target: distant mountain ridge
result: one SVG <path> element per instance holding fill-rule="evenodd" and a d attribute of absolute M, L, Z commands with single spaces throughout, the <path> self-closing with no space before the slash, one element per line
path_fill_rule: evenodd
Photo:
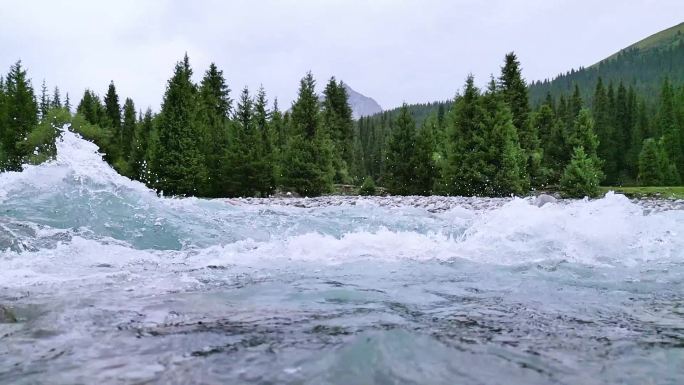
<path fill-rule="evenodd" d="M 347 92 L 348 98 L 348 102 L 352 110 L 352 115 L 354 120 L 357 120 L 362 117 L 374 115 L 383 112 L 382 107 L 372 98 L 364 95 L 356 91 L 343 81 L 341 83 Z M 324 95 L 319 95 L 319 101 L 323 103 Z"/>
<path fill-rule="evenodd" d="M 559 75 L 551 80 L 536 81 L 531 83 L 529 89 L 532 103 L 540 102 L 548 93 L 557 97 L 561 94 L 570 94 L 577 83 L 585 99 L 592 94 L 600 76 L 605 84 L 622 82 L 627 86 L 632 86 L 637 92 L 650 98 L 657 96 L 665 78 L 676 84 L 684 83 L 684 22 L 680 24 L 654 34 L 627 47 L 599 62 L 586 68 L 582 67 Z"/>
<path fill-rule="evenodd" d="M 382 107 L 372 98 L 364 95 L 354 90 L 346 82 L 341 82 L 347 92 L 348 96 L 348 100 L 353 112 L 353 118 L 358 119 L 363 116 L 370 116 L 379 113 L 383 111 Z"/>

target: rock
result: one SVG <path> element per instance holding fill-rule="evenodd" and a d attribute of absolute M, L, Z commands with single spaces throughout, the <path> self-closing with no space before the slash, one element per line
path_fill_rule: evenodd
<path fill-rule="evenodd" d="M 546 194 L 542 194 L 538 196 L 537 196 L 534 202 L 535 206 L 541 207 L 549 203 L 553 203 L 553 204 L 557 203 L 557 199 L 554 197 L 550 195 Z"/>
<path fill-rule="evenodd" d="M 8 308 L 2 305 L 0 305 L 0 323 L 16 323 L 17 319 L 14 313 Z"/>

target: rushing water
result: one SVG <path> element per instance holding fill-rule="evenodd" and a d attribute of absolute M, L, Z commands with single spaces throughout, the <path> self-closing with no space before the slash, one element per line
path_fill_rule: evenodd
<path fill-rule="evenodd" d="M 286 200 L 262 202 L 160 198 L 142 185 L 119 176 L 102 161 L 94 145 L 67 131 L 59 143 L 57 161 L 0 176 L 0 305 L 16 314 L 19 323 L 0 323 L 0 384 L 178 383 L 225 384 L 681 384 L 684 378 L 684 210 L 649 210 L 613 193 L 600 200 L 565 202 L 537 207 L 522 199 L 497 200 L 413 199 L 410 206 L 400 199 L 330 199 L 319 205 L 289 205 Z M 448 206 L 447 210 L 430 210 L 435 201 Z"/>

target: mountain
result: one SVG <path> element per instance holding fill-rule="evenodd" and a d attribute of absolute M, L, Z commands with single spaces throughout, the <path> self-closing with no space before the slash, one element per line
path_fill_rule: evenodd
<path fill-rule="evenodd" d="M 354 119 L 358 119 L 363 116 L 368 116 L 376 114 L 382 112 L 383 110 L 379 104 L 375 100 L 360 93 L 354 90 L 346 83 L 342 82 L 342 84 L 347 92 L 348 96 L 349 103 L 352 109 Z"/>
<path fill-rule="evenodd" d="M 631 86 L 639 93 L 649 98 L 655 98 L 658 94 L 664 79 L 668 78 L 675 84 L 684 83 L 684 30 L 684 23 L 675 26 L 657 33 L 627 47 L 591 66 L 570 71 L 551 80 L 534 82 L 529 86 L 531 102 L 536 103 L 542 100 L 549 91 L 554 96 L 571 93 L 575 85 L 578 85 L 585 99 L 593 93 L 597 81 L 600 76 L 605 84 L 622 82 L 627 86 Z"/>

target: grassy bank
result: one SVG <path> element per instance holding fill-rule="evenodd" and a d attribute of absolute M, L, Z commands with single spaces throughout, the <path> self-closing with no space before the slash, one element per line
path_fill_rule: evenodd
<path fill-rule="evenodd" d="M 661 198 L 684 199 L 684 186 L 670 187 L 616 187 L 601 187 L 602 192 L 614 191 L 625 195 L 631 198 L 639 198 L 656 197 Z"/>

